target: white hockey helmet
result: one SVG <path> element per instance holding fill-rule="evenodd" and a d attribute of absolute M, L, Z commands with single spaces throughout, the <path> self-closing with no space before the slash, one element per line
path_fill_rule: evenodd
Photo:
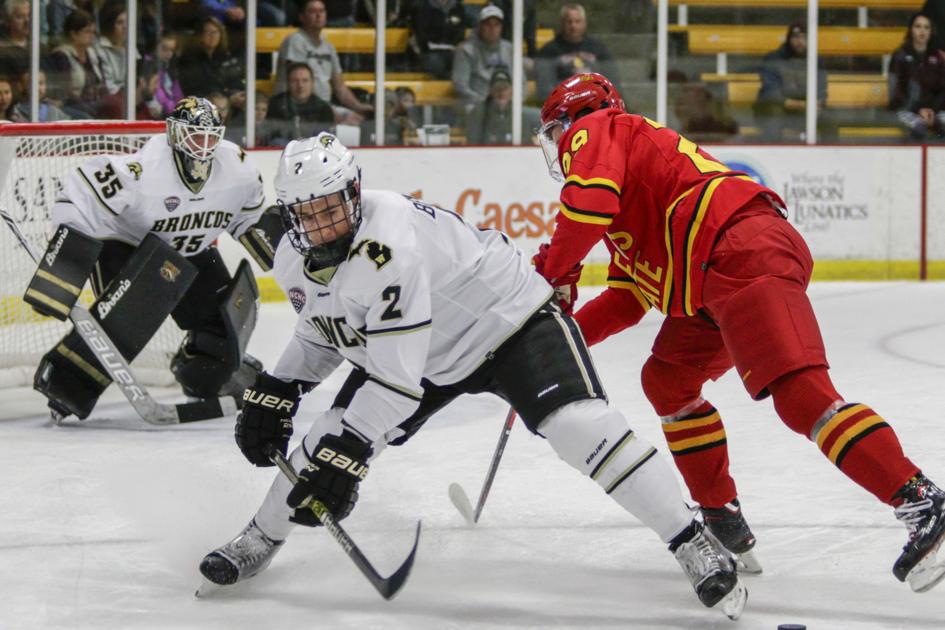
<path fill-rule="evenodd" d="M 314 137 L 290 142 L 283 151 L 274 181 L 277 201 L 290 242 L 295 249 L 306 256 L 315 270 L 338 265 L 345 260 L 361 220 L 361 202 L 360 193 L 361 173 L 353 154 L 333 134 L 323 132 Z"/>
<path fill-rule="evenodd" d="M 179 100 L 166 120 L 166 130 L 168 141 L 173 150 L 180 172 L 190 186 L 202 186 L 209 176 L 210 166 L 216 150 L 226 131 L 217 107 L 206 98 L 188 96 Z"/>

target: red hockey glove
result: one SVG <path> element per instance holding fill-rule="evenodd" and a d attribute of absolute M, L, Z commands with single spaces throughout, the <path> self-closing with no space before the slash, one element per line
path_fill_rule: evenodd
<path fill-rule="evenodd" d="M 580 279 L 583 269 L 583 265 L 577 264 L 569 271 L 558 278 L 548 278 L 543 272 L 544 266 L 550 247 L 548 243 L 540 245 L 538 253 L 533 257 L 532 261 L 538 273 L 545 277 L 554 289 L 555 298 L 565 314 L 571 315 L 578 296 L 577 284 Z"/>

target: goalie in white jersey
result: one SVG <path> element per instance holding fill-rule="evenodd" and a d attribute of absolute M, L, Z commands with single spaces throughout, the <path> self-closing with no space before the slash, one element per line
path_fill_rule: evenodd
<path fill-rule="evenodd" d="M 333 403 L 289 457 L 301 480 L 294 485 L 279 475 L 252 521 L 234 540 L 207 555 L 199 566 L 204 576 L 215 584 L 231 584 L 265 569 L 296 523 L 316 526 L 319 522 L 305 502 L 311 497 L 323 502 L 338 520 L 350 514 L 371 460 L 388 444 L 403 444 L 438 410 L 463 393 L 493 392 L 512 404 L 529 430 L 545 437 L 562 459 L 593 479 L 621 505 L 668 542 L 707 607 L 724 600 L 725 613 L 737 616 L 746 597 L 730 558 L 705 533 L 684 502 L 672 471 L 652 446 L 631 431 L 621 413 L 609 406 L 576 323 L 555 305 L 551 287 L 532 269 L 528 260 L 501 232 L 477 229 L 455 213 L 393 192 L 360 190 L 361 175 L 352 154 L 330 134 L 290 143 L 283 152 L 274 185 L 288 231 L 276 253 L 275 276 L 299 314 L 295 334 L 271 375 L 263 372 L 246 392 L 235 438 L 244 455 L 257 466 L 269 466 L 273 446 L 285 454 L 301 395 L 325 379 L 346 358 L 355 366 Z"/>
<path fill-rule="evenodd" d="M 205 98 L 182 98 L 167 120 L 167 134 L 151 138 L 136 153 L 125 155 L 97 155 L 85 161 L 66 178 L 51 215 L 57 229 L 24 298 L 39 312 L 65 320 L 87 276 L 98 299 L 90 310 L 129 361 L 142 349 L 169 313 L 188 335 L 170 366 L 186 394 L 198 398 L 241 393 L 262 366 L 243 354 L 255 320 L 255 299 L 238 306 L 229 302 L 234 295 L 257 291 L 247 263 L 232 278 L 213 243 L 225 232 L 241 242 L 264 269 L 272 268 L 274 246 L 283 232 L 278 212 L 265 212 L 261 175 L 241 148 L 222 139 L 224 131 L 217 108 Z M 36 373 L 35 387 L 47 396 L 54 413 L 86 417 L 109 380 L 104 370 L 74 331 L 44 357 Z"/>

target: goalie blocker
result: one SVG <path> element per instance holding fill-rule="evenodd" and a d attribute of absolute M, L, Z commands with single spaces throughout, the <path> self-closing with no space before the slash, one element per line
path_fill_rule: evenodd
<path fill-rule="evenodd" d="M 90 308 L 92 314 L 127 361 L 133 361 L 187 291 L 197 274 L 197 268 L 156 236 L 148 235 Z M 74 415 L 81 419 L 87 417 L 101 394 L 111 382 L 107 372 L 76 331 L 72 330 L 52 349 L 41 360 L 34 377 L 34 388 L 48 398 L 50 407 L 62 415 Z"/>

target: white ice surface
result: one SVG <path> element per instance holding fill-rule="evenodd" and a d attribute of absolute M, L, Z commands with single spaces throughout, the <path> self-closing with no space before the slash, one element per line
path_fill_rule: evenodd
<path fill-rule="evenodd" d="M 467 527 L 446 496 L 450 481 L 461 483 L 475 502 L 506 413 L 503 402 L 490 396 L 463 397 L 437 416 L 406 446 L 386 450 L 374 464 L 346 528 L 383 574 L 392 571 L 408 551 L 415 520 L 424 521 L 416 565 L 403 591 L 390 603 L 378 597 L 326 532 L 298 529 L 266 573 L 206 600 L 194 599 L 200 557 L 238 532 L 253 514 L 274 473 L 247 465 L 233 443 L 233 418 L 171 428 L 148 427 L 111 390 L 90 419 L 74 426 L 50 427 L 37 395 L 25 390 L 0 391 L 0 629 L 47 628 L 130 629 L 149 628 L 305 629 L 314 628 L 710 628 L 775 629 L 779 623 L 805 623 L 809 630 L 945 629 L 945 586 L 920 596 L 895 580 L 890 570 L 907 534 L 889 510 L 834 469 L 811 444 L 779 423 L 769 401 L 753 403 L 731 373 L 705 391 L 726 420 L 733 470 L 766 573 L 745 580 L 751 593 L 744 617 L 736 624 L 699 604 L 675 562 L 656 537 L 555 456 L 545 442 L 516 425 L 479 526 Z M 814 284 L 811 293 L 827 344 L 835 384 L 848 400 L 870 403 L 894 425 L 909 456 L 934 479 L 945 479 L 945 283 Z M 640 391 L 638 375 L 660 320 L 650 315 L 641 324 L 594 349 L 594 358 L 610 395 L 638 431 L 667 454 L 657 421 Z M 288 304 L 265 306 L 250 350 L 272 366 L 295 319 Z M 296 421 L 296 440 L 306 431 L 314 414 L 328 404 L 348 369 L 344 368 L 307 398 Z"/>

